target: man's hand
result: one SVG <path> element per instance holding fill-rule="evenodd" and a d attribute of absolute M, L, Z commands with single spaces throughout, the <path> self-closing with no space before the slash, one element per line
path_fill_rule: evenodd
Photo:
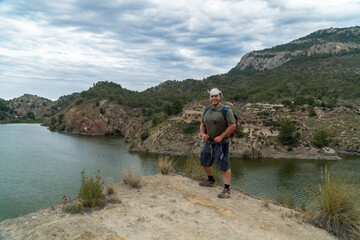
<path fill-rule="evenodd" d="M 216 137 L 215 136 L 214 141 L 215 143 L 219 143 L 224 139 L 220 136 Z"/>
<path fill-rule="evenodd" d="M 204 141 L 206 141 L 210 138 L 208 134 L 202 134 L 202 137 Z"/>

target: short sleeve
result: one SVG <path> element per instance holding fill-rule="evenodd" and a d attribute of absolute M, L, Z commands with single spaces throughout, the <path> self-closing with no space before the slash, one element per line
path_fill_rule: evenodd
<path fill-rule="evenodd" d="M 226 117 L 227 123 L 235 123 L 235 119 L 232 111 L 231 108 L 228 108 L 227 112 L 226 113 Z"/>

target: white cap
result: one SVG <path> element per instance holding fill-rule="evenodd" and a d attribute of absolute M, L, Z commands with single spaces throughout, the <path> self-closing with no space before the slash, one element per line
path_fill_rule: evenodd
<path fill-rule="evenodd" d="M 222 94 L 220 90 L 216 88 L 214 88 L 209 91 L 208 89 L 208 94 L 209 92 L 210 96 L 215 95 L 221 95 L 222 97 Z"/>

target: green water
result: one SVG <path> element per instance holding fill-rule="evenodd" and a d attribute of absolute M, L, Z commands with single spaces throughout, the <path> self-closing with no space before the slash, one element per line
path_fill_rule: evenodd
<path fill-rule="evenodd" d="M 61 203 L 63 195 L 76 197 L 80 184 L 80 173 L 82 169 L 86 170 L 87 175 L 93 175 L 97 169 L 101 169 L 102 176 L 105 182 L 117 182 L 121 181 L 119 172 L 121 168 L 132 165 L 141 171 L 144 176 L 159 173 L 157 166 L 157 155 L 151 154 L 144 154 L 140 155 L 130 153 L 126 150 L 125 141 L 121 138 L 113 137 L 76 136 L 52 132 L 36 124 L 7 124 L 0 126 L 0 221 L 33 212 L 51 205 Z M 232 185 L 238 185 L 244 190 L 254 196 L 275 199 L 279 196 L 285 196 L 289 194 L 294 197 L 298 205 L 309 198 L 305 191 L 316 188 L 320 180 L 320 171 L 326 164 L 330 172 L 335 173 L 347 178 L 352 183 L 360 184 L 360 157 L 354 157 L 339 161 L 329 161 L 278 159 L 270 159 L 252 160 L 231 158 L 232 177 Z M 177 170 L 183 170 L 185 166 L 185 158 L 179 157 L 178 161 Z"/>

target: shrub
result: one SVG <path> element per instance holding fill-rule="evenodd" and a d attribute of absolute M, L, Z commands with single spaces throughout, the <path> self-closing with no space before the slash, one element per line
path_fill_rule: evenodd
<path fill-rule="evenodd" d="M 289 106 L 293 103 L 289 100 L 283 100 L 281 103 L 285 106 Z"/>
<path fill-rule="evenodd" d="M 172 107 L 171 105 L 172 110 L 172 114 L 177 114 L 181 113 L 183 109 L 183 105 L 181 101 L 177 99 L 176 98 L 173 102 Z"/>
<path fill-rule="evenodd" d="M 283 196 L 280 196 L 276 197 L 276 201 L 280 204 L 289 208 L 294 209 L 296 208 L 296 205 L 294 197 L 292 195 L 288 194 L 287 197 Z"/>
<path fill-rule="evenodd" d="M 334 178 L 330 178 L 330 174 L 327 172 L 327 168 L 325 166 L 325 173 L 323 176 L 323 181 L 320 185 L 318 192 L 313 194 L 316 204 L 317 211 L 310 213 L 310 221 L 317 226 L 323 228 L 328 231 L 341 238 L 348 239 L 360 239 L 360 212 L 358 199 L 359 195 L 355 186 L 344 183 L 339 177 Z"/>
<path fill-rule="evenodd" d="M 160 122 L 161 124 L 161 120 L 159 116 L 157 115 L 153 115 L 152 120 L 152 127 L 156 127 Z"/>
<path fill-rule="evenodd" d="M 115 193 L 115 191 L 113 185 L 108 185 L 106 188 L 106 193 L 107 195 L 111 195 Z"/>
<path fill-rule="evenodd" d="M 86 207 L 94 207 L 99 205 L 103 202 L 104 196 L 103 191 L 104 187 L 103 186 L 103 182 L 101 181 L 100 170 L 98 170 L 94 180 L 93 176 L 89 178 L 85 176 L 85 170 L 81 170 L 81 186 L 79 190 L 78 198 L 81 203 Z"/>
<path fill-rule="evenodd" d="M 130 166 L 131 167 L 125 168 L 121 171 L 121 177 L 123 181 L 125 184 L 130 186 L 134 188 L 139 188 L 140 186 L 141 178 L 137 172 L 136 171 L 134 167 Z"/>
<path fill-rule="evenodd" d="M 185 165 L 185 175 L 195 180 L 204 180 L 206 176 L 203 168 L 200 164 L 200 161 L 196 158 L 192 157 L 188 157 L 186 160 Z"/>
<path fill-rule="evenodd" d="M 205 172 L 203 166 L 200 165 L 200 160 L 196 157 L 189 157 L 186 159 L 185 168 L 185 175 L 195 180 L 205 180 L 206 178 L 207 177 Z M 222 181 L 222 172 L 217 169 L 216 164 L 212 165 L 216 167 L 213 167 L 213 175 L 217 183 L 221 183 Z"/>
<path fill-rule="evenodd" d="M 83 103 L 85 101 L 81 98 L 80 98 L 76 100 L 74 104 L 76 105 L 74 106 L 77 106 Z"/>
<path fill-rule="evenodd" d="M 328 139 L 329 134 L 328 133 L 326 130 L 321 130 L 317 132 L 316 132 L 314 136 L 313 135 L 312 143 L 316 146 L 320 148 L 327 146 L 330 142 L 330 139 Z"/>
<path fill-rule="evenodd" d="M 63 210 L 68 213 L 75 214 L 82 214 L 84 213 L 84 209 L 82 204 L 81 203 L 77 203 L 73 202 L 75 203 L 69 203 L 64 206 Z"/>
<path fill-rule="evenodd" d="M 309 111 L 309 117 L 312 117 L 317 115 L 314 109 L 312 107 Z"/>
<path fill-rule="evenodd" d="M 256 159 L 261 157 L 262 155 L 261 151 L 253 147 L 251 149 L 247 149 L 243 152 L 241 156 L 243 157 L 241 158 L 251 158 Z"/>
<path fill-rule="evenodd" d="M 170 173 L 174 172 L 174 163 L 173 159 L 169 158 L 168 156 L 164 157 L 160 156 L 158 160 L 158 165 L 160 172 L 164 175 L 166 175 Z"/>
<path fill-rule="evenodd" d="M 100 113 L 103 114 L 105 114 L 105 110 L 102 106 L 100 109 Z"/>
<path fill-rule="evenodd" d="M 244 127 L 243 126 L 239 124 L 238 132 L 234 135 L 238 138 L 242 138 L 246 136 L 244 135 L 246 135 L 244 131 Z"/>
<path fill-rule="evenodd" d="M 150 133 L 147 131 L 146 131 L 142 133 L 141 136 L 141 140 L 144 140 L 150 136 Z"/>
<path fill-rule="evenodd" d="M 56 129 L 54 130 L 60 131 L 64 131 L 66 128 L 66 123 L 62 123 L 54 128 Z"/>
<path fill-rule="evenodd" d="M 268 111 L 264 110 L 265 111 L 257 112 L 257 116 L 269 116 L 270 113 Z"/>
<path fill-rule="evenodd" d="M 280 132 L 279 135 L 279 139 L 281 143 L 285 145 L 289 145 L 297 143 L 300 136 L 300 133 L 297 132 L 295 124 L 290 121 L 292 120 L 286 119 L 281 119 L 278 123 L 278 128 Z"/>
<path fill-rule="evenodd" d="M 188 126 L 184 126 L 182 130 L 183 133 L 186 134 L 193 134 L 198 132 L 199 130 L 199 128 L 195 126 L 191 125 L 186 125 Z"/>
<path fill-rule="evenodd" d="M 306 104 L 308 99 L 302 96 L 297 96 L 296 98 L 295 96 L 294 103 L 295 105 L 299 105 L 300 106 Z"/>

